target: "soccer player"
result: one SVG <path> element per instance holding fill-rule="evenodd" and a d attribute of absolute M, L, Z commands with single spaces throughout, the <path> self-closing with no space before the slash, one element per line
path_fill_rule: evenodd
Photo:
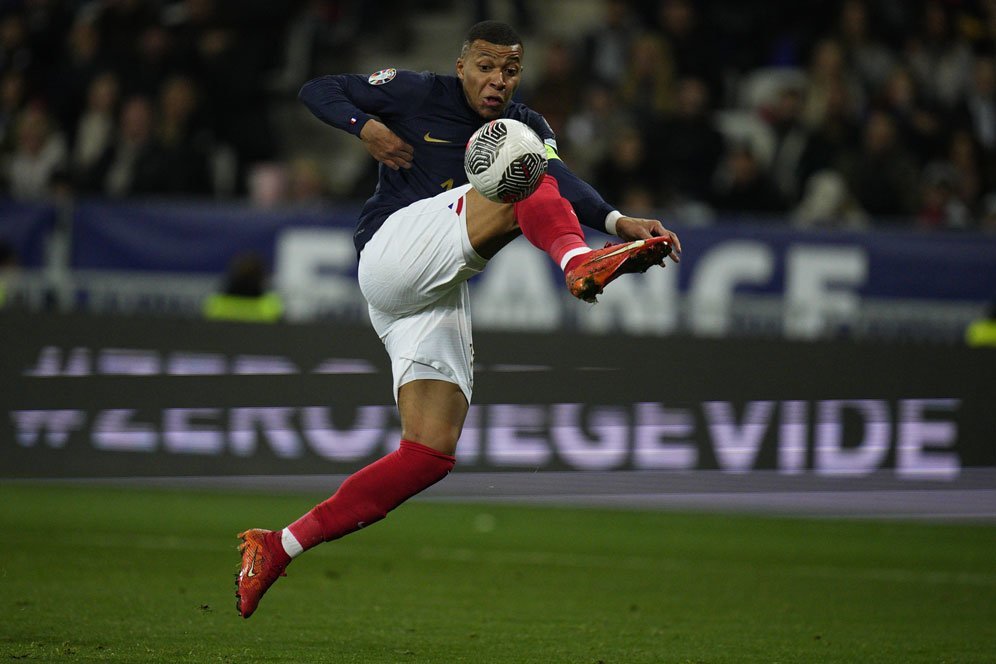
<path fill-rule="evenodd" d="M 679 239 L 657 220 L 630 218 L 618 212 L 558 160 L 553 132 L 540 114 L 510 100 L 521 79 L 523 47 L 518 34 L 505 23 L 486 21 L 471 27 L 456 63 L 456 77 L 385 69 L 368 76 L 329 75 L 305 83 L 299 97 L 320 120 L 358 136 L 380 165 L 378 187 L 361 212 L 354 236 L 359 258 L 358 279 L 374 327 L 389 353 L 403 436 L 398 449 L 350 476 L 333 495 L 282 530 L 251 529 L 240 534 L 242 561 L 237 580 L 237 611 L 246 619 L 256 610 L 261 597 L 297 555 L 323 542 L 335 540 L 384 518 L 391 509 L 445 477 L 454 466 L 454 454 L 472 396 L 473 372 L 468 278 L 483 270 L 488 260 L 520 233 L 562 267 L 570 292 L 589 302 L 620 274 L 644 271 L 680 254 Z M 489 201 L 467 184 L 463 165 L 464 149 L 472 133 L 488 120 L 510 117 L 531 126 L 546 143 L 550 169 L 534 193 L 515 205 Z M 586 243 L 579 223 L 616 235 L 627 242 L 592 251 Z"/>

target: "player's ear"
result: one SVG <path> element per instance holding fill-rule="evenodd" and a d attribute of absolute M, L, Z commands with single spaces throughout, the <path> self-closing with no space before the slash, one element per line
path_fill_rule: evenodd
<path fill-rule="evenodd" d="M 463 58 L 461 57 L 456 60 L 456 72 L 458 79 L 463 80 L 464 76 L 463 72 L 464 66 Z"/>

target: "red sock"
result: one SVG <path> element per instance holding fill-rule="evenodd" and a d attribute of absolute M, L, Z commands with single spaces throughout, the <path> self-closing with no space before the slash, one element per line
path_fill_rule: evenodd
<path fill-rule="evenodd" d="M 337 539 L 382 519 L 393 509 L 409 498 L 439 481 L 448 474 L 455 464 L 455 458 L 413 441 L 402 440 L 399 449 L 352 474 L 330 498 L 319 504 L 288 527 L 291 533 L 305 551 L 323 542 Z"/>
<path fill-rule="evenodd" d="M 535 246 L 548 253 L 563 270 L 570 259 L 590 250 L 586 243 L 578 219 L 569 202 L 560 195 L 559 187 L 555 178 L 546 174 L 535 192 L 527 198 L 515 204 L 515 212 L 518 223 L 525 237 Z"/>

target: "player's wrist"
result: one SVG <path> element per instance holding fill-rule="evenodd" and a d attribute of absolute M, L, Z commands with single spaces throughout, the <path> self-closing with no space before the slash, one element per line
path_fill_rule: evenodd
<path fill-rule="evenodd" d="M 606 215 L 605 222 L 606 231 L 611 235 L 618 236 L 616 225 L 619 219 L 625 216 L 617 210 L 613 210 Z"/>
<path fill-rule="evenodd" d="M 358 114 L 355 116 L 350 118 L 350 123 L 349 130 L 359 138 L 363 139 L 362 132 L 374 118 L 364 114 Z"/>

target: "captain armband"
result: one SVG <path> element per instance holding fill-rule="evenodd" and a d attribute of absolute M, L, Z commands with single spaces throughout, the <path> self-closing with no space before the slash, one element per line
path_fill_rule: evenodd
<path fill-rule="evenodd" d="M 544 143 L 546 147 L 546 155 L 548 160 L 552 160 L 555 159 L 560 160 L 559 154 L 557 152 L 557 148 L 556 141 L 551 138 L 545 140 Z"/>

